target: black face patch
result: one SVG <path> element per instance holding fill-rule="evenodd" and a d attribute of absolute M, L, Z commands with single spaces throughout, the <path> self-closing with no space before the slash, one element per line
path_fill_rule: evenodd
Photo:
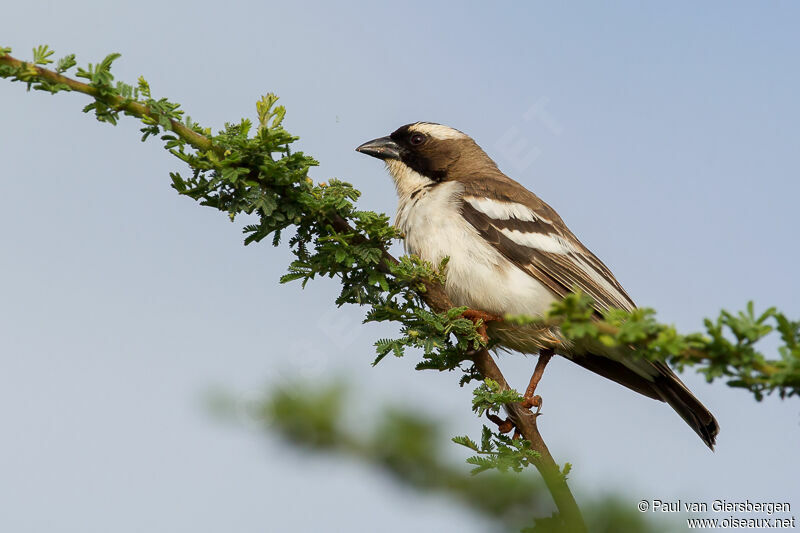
<path fill-rule="evenodd" d="M 443 181 L 446 177 L 448 168 L 458 157 L 456 148 L 451 140 L 441 140 L 411 129 L 414 124 L 408 124 L 399 128 L 389 136 L 400 146 L 400 157 L 401 161 L 418 173 L 434 181 Z"/>

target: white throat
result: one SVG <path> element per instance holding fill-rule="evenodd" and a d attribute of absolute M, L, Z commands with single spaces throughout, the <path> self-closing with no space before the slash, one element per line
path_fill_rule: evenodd
<path fill-rule="evenodd" d="M 385 160 L 385 162 L 389 173 L 393 179 L 401 203 L 407 200 L 414 192 L 426 187 L 433 186 L 436 182 L 415 171 L 401 161 L 395 159 Z"/>

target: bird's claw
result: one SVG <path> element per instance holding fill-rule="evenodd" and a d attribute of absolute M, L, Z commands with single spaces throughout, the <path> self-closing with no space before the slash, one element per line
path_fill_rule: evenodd
<path fill-rule="evenodd" d="M 525 397 L 521 403 L 522 407 L 528 409 L 534 408 L 535 406 L 536 410 L 534 414 L 538 416 L 540 414 L 543 401 L 540 395 L 535 395 L 531 397 Z"/>
<path fill-rule="evenodd" d="M 497 416 L 491 413 L 487 413 L 487 417 L 491 421 L 497 424 L 499 433 L 504 434 L 509 433 L 513 428 L 514 432 L 512 438 L 512 439 L 517 440 L 522 439 L 522 435 L 519 429 L 509 417 L 504 420 Z"/>
<path fill-rule="evenodd" d="M 510 418 L 504 420 L 497 416 L 491 413 L 487 413 L 487 418 L 498 426 L 498 431 L 502 434 L 509 433 L 513 428 L 515 431 L 515 435 L 518 431 L 513 422 Z"/>
<path fill-rule="evenodd" d="M 483 311 L 472 309 L 467 309 L 462 313 L 462 317 L 469 319 L 475 324 L 476 328 L 484 343 L 488 343 L 489 339 L 486 328 L 488 322 L 497 321 L 502 321 L 502 317 L 490 314 Z"/>

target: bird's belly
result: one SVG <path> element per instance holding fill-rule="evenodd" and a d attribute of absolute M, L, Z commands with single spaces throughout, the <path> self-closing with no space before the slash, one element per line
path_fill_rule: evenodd
<path fill-rule="evenodd" d="M 407 251 L 437 266 L 445 257 L 449 257 L 446 269 L 446 292 L 455 306 L 466 306 L 502 316 L 506 314 L 535 316 L 544 314 L 555 300 L 554 295 L 540 282 L 510 262 L 488 243 L 478 235 L 477 231 L 454 209 L 425 209 L 424 205 L 417 206 L 397 219 L 406 235 L 405 244 Z"/>
<path fill-rule="evenodd" d="M 500 259 L 496 261 L 492 254 L 482 250 L 471 250 L 466 253 L 451 251 L 447 269 L 446 291 L 455 305 L 464 305 L 501 316 L 506 314 L 538 316 L 544 314 L 555 299 L 545 286 L 492 250 Z"/>

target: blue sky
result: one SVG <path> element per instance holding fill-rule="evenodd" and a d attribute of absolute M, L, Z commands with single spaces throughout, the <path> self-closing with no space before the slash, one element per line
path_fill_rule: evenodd
<path fill-rule="evenodd" d="M 128 4 L 50 1 L 4 6 L 0 43 L 26 59 L 32 46 L 47 42 L 61 54 L 76 52 L 82 64 L 119 51 L 116 75 L 130 83 L 143 74 L 157 94 L 179 101 L 194 119 L 213 128 L 255 113 L 255 100 L 266 91 L 277 92 L 288 109 L 286 125 L 321 163 L 315 179 L 344 178 L 364 192 L 360 206 L 394 214 L 395 194 L 381 164 L 352 150 L 359 144 L 417 119 L 446 123 L 472 135 L 506 172 L 554 206 L 581 240 L 609 265 L 637 303 L 658 308 L 660 318 L 690 332 L 721 308 L 741 309 L 749 299 L 799 317 L 798 240 L 800 77 L 797 67 L 799 7 L 791 2 L 546 3 L 398 3 L 140 2 Z M 336 459 L 308 457 L 254 431 L 220 425 L 203 410 L 203 394 L 216 386 L 250 395 L 296 375 L 310 379 L 351 375 L 366 403 L 393 401 L 446 420 L 450 434 L 476 433 L 481 423 L 469 411 L 470 390 L 458 389 L 454 375 L 413 372 L 413 356 L 371 367 L 373 339 L 393 333 L 387 326 L 360 326 L 361 308 L 334 308 L 335 282 L 315 281 L 305 290 L 276 284 L 290 257 L 285 248 L 242 247 L 239 226 L 173 193 L 167 175 L 181 166 L 155 143 L 141 144 L 132 120 L 114 129 L 80 113 L 83 96 L 32 94 L 7 82 L 0 84 L 0 147 L 4 204 L 0 214 L 0 418 L 5 424 L 0 450 L 1 531 L 265 531 L 369 530 L 379 519 L 388 531 L 483 531 L 484 525 L 441 497 L 417 497 L 364 467 Z M 572 484 L 584 495 L 621 491 L 634 504 L 643 498 L 787 500 L 799 508 L 800 403 L 770 398 L 757 404 L 745 393 L 686 374 L 684 380 L 717 416 L 722 429 L 713 455 L 668 407 L 637 396 L 564 361 L 554 362 L 540 386 L 547 405 L 540 426 L 557 460 L 573 462 Z M 500 358 L 501 368 L 518 387 L 525 386 L 534 360 L 511 354 Z"/>

